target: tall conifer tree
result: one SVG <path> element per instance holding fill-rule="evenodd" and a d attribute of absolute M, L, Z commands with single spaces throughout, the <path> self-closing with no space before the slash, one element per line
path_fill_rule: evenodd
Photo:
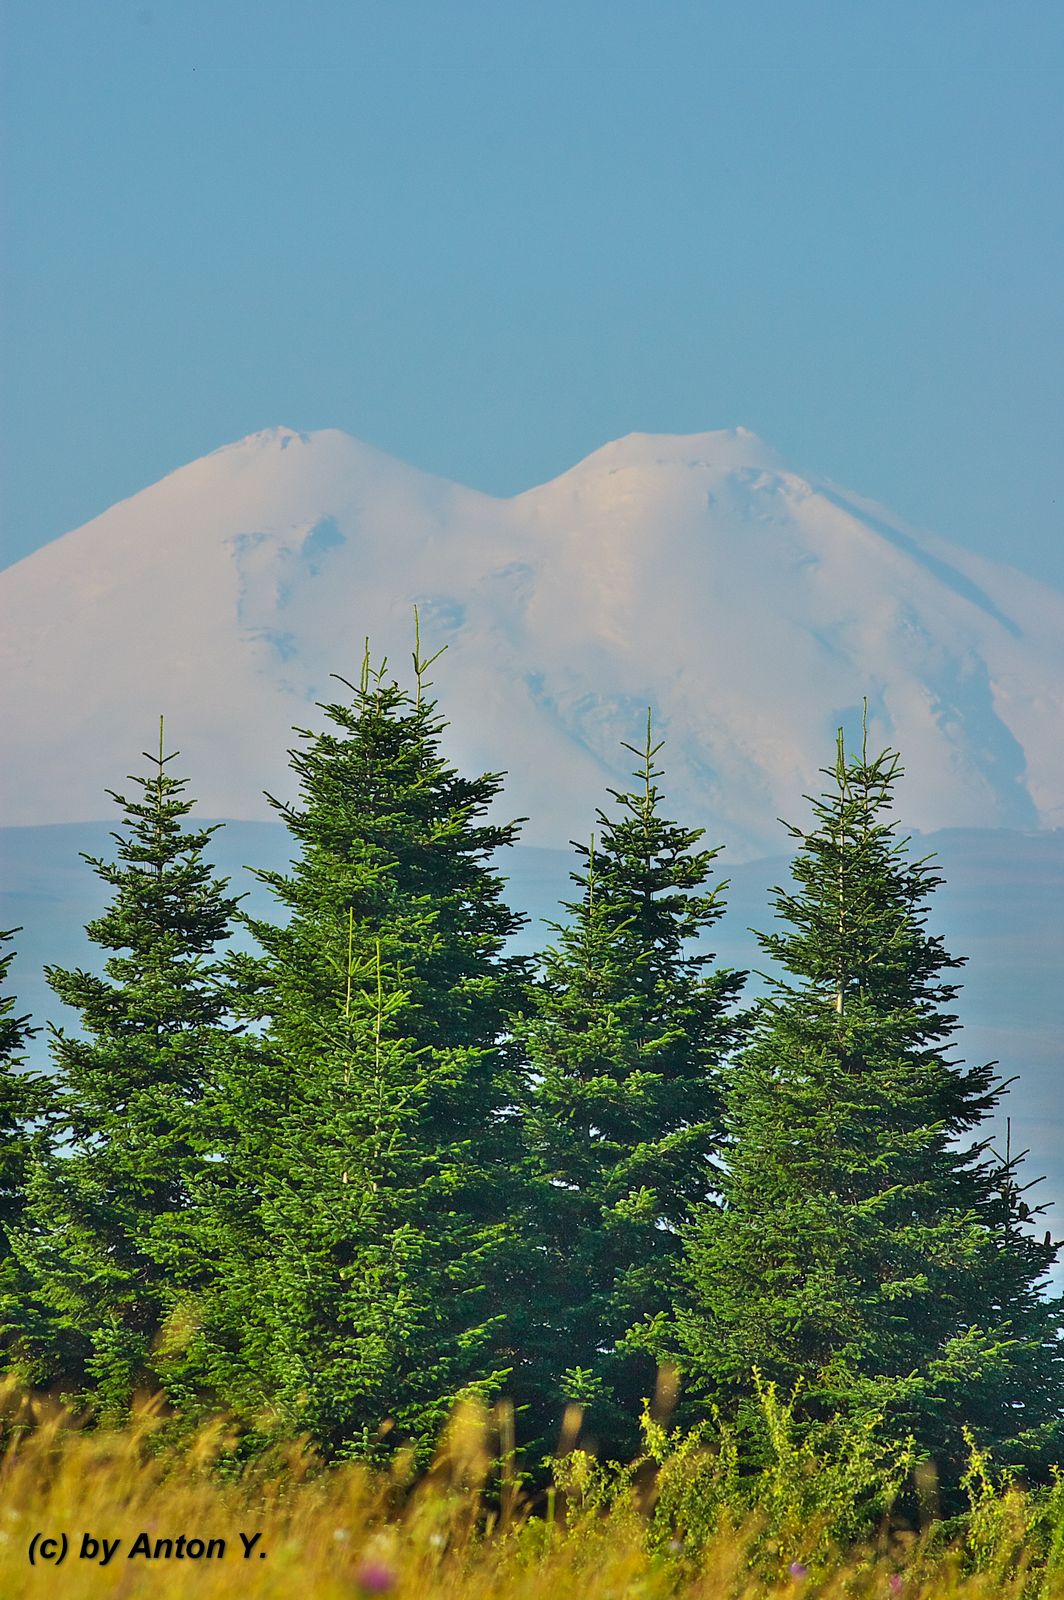
<path fill-rule="evenodd" d="M 501 786 L 498 774 L 464 778 L 440 756 L 440 723 L 415 650 L 416 695 L 369 667 L 368 651 L 350 702 L 324 705 L 331 731 L 310 735 L 291 758 L 300 785 L 297 804 L 279 806 L 298 853 L 289 874 L 261 873 L 289 917 L 285 924 L 248 923 L 265 954 L 241 963 L 266 1027 L 228 1091 L 240 1173 L 223 1218 L 227 1252 L 218 1263 L 229 1284 L 224 1316 L 202 1331 L 203 1359 L 222 1397 L 248 1415 L 271 1411 L 281 1429 L 306 1428 L 330 1450 L 369 1454 L 405 1439 L 427 1446 L 462 1390 L 495 1391 L 509 1371 L 503 1290 L 515 1249 L 506 1222 L 516 1158 L 516 1081 L 506 1024 L 525 965 L 501 952 L 523 919 L 506 908 L 490 856 L 516 836 L 517 824 L 492 825 L 482 819 Z"/>
<path fill-rule="evenodd" d="M 677 1318 L 682 1362 L 694 1389 L 741 1413 L 753 1387 L 753 1370 L 799 1393 L 799 1411 L 809 1420 L 883 1412 L 898 1437 L 911 1433 L 944 1466 L 963 1457 L 965 1424 L 997 1452 L 1035 1462 L 1059 1443 L 1064 1387 L 1060 1306 L 1038 1294 L 1056 1249 L 1018 1225 L 1015 1177 L 973 1133 L 999 1101 L 1001 1086 L 991 1065 L 967 1068 L 943 1054 L 957 1019 L 946 1009 L 959 990 L 945 975 L 962 965 L 926 927 L 926 898 L 941 881 L 927 861 L 911 859 L 889 816 L 900 767 L 897 755 L 846 757 L 841 732 L 829 790 L 815 803 L 812 830 L 790 830 L 801 846 L 793 865 L 794 889 L 775 893 L 783 931 L 761 936 L 762 947 L 787 970 L 759 1008 L 755 1035 L 727 1087 L 728 1157 L 722 1207 L 707 1206 L 689 1236 L 686 1298 Z"/>
<path fill-rule="evenodd" d="M 152 1352 L 183 1288 L 197 1281 L 200 1271 L 191 1212 L 196 1191 L 217 1152 L 217 1135 L 206 1109 L 227 1031 L 230 991 L 211 955 L 228 934 L 237 903 L 203 857 L 214 828 L 185 827 L 193 803 L 182 794 L 187 782 L 169 775 L 160 720 L 158 755 L 147 755 L 151 775 L 131 778 L 142 790 L 138 799 L 108 791 L 123 811 L 124 833 L 115 833 L 117 861 L 84 857 L 113 892 L 110 906 L 85 929 L 92 942 L 109 952 L 102 977 L 83 969 L 46 968 L 50 984 L 62 1002 L 80 1012 L 82 1035 L 52 1030 L 58 1099 L 55 1121 L 61 1147 L 51 1160 L 35 1168 L 16 1248 L 47 1316 L 47 1338 L 38 1317 L 23 1338 L 40 1378 L 57 1376 L 77 1385 L 107 1412 L 121 1410 L 139 1385 L 158 1387 Z"/>
<path fill-rule="evenodd" d="M 5 992 L 9 969 L 14 957 L 13 948 L 0 953 L 0 1303 L 4 1305 L 3 1321 L 10 1321 L 13 1296 L 25 1293 L 26 1285 L 12 1251 L 11 1236 L 22 1218 L 28 1172 L 45 1135 L 41 1122 L 52 1103 L 49 1080 L 24 1069 L 26 1047 L 35 1030 L 29 1026 L 30 1017 L 16 1015 L 15 997 Z M 0 950 L 12 940 L 17 929 L 0 932 Z"/>
<path fill-rule="evenodd" d="M 573 918 L 544 957 L 544 977 L 523 1034 L 534 1082 L 526 1120 L 526 1137 L 536 1188 L 541 1290 L 531 1308 L 530 1347 L 537 1352 L 528 1379 L 540 1392 L 538 1406 L 566 1397 L 590 1404 L 588 1424 L 605 1448 L 620 1451 L 633 1447 L 640 1399 L 654 1382 L 654 1361 L 648 1353 L 668 1308 L 683 1227 L 716 1184 L 714 1157 L 720 1141 L 721 1062 L 742 1028 L 732 1009 L 745 975 L 729 971 L 707 972 L 715 957 L 691 946 L 724 913 L 719 890 L 703 892 L 718 850 L 696 848 L 705 830 L 685 828 L 663 817 L 649 713 L 644 747 L 625 746 L 641 761 L 632 792 L 611 791 L 618 815 L 598 813 L 599 843 L 579 848 L 585 870 L 571 874 L 584 895 L 566 908 Z"/>

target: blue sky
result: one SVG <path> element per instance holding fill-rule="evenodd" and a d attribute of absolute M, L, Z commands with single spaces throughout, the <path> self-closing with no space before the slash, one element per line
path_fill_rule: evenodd
<path fill-rule="evenodd" d="M 932 529 L 1064 586 L 1061 496 L 1064 240 L 1064 11 L 1059 1 L 989 4 L 982 0 L 759 0 L 723 3 L 454 0 L 211 0 L 7 0 L 2 8 L 3 298 L 2 562 L 9 562 L 196 456 L 265 425 L 340 426 L 415 464 L 490 491 L 509 494 L 549 478 L 610 438 L 632 430 L 685 432 L 743 423 L 765 436 L 794 466 L 826 474 Z"/>

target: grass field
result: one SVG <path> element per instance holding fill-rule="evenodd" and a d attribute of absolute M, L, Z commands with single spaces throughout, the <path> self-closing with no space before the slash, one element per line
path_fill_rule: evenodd
<path fill-rule="evenodd" d="M 294 1444 L 237 1470 L 225 1426 L 214 1424 L 180 1445 L 165 1442 L 165 1424 L 149 1406 L 123 1431 L 79 1430 L 62 1413 L 34 1408 L 9 1391 L 0 1501 L 0 1596 L 152 1596 L 162 1600 L 209 1600 L 232 1595 L 270 1600 L 329 1600 L 384 1593 L 401 1600 L 744 1600 L 772 1596 L 924 1597 L 928 1600 L 1044 1600 L 1064 1595 L 1064 1490 L 1031 1495 L 1004 1485 L 976 1465 L 969 1482 L 970 1511 L 952 1523 L 886 1531 L 842 1543 L 831 1529 L 847 1526 L 837 1503 L 852 1462 L 815 1464 L 792 1450 L 739 1510 L 720 1498 L 721 1462 L 697 1443 L 681 1444 L 662 1466 L 608 1471 L 577 1450 L 558 1461 L 555 1490 L 534 1496 L 499 1475 L 500 1426 L 472 1407 L 456 1415 L 433 1468 L 417 1476 L 401 1456 L 386 1473 L 355 1464 L 325 1467 L 304 1444 Z"/>

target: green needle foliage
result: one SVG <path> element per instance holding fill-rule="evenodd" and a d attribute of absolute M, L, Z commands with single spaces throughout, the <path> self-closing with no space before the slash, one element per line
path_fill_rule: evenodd
<path fill-rule="evenodd" d="M 30 1028 L 28 1015 L 15 1016 L 15 998 L 7 993 L 0 993 L 0 1061 L 6 1069 L 18 1065 L 23 1058 L 24 1049 L 34 1031 Z M 0 985 L 6 985 L 10 966 L 14 958 L 15 950 L 9 949 L 0 956 Z M 0 930 L 0 948 L 10 943 L 21 929 Z"/>
<path fill-rule="evenodd" d="M 721 1061 L 742 1028 L 730 1009 L 742 988 L 743 973 L 705 971 L 714 958 L 689 946 L 724 913 L 718 891 L 701 893 L 718 851 L 695 848 L 705 830 L 684 828 L 663 816 L 649 715 L 645 747 L 624 746 L 641 760 L 633 792 L 610 791 L 620 813 L 612 820 L 599 811 L 600 842 L 580 848 L 585 870 L 571 874 L 584 895 L 566 908 L 573 919 L 545 955 L 533 1013 L 522 1030 L 534 1080 L 526 1120 L 526 1138 L 536 1182 L 541 1291 L 536 1298 L 530 1339 L 539 1346 L 539 1382 L 560 1397 L 590 1406 L 589 1425 L 603 1446 L 622 1451 L 635 1445 L 631 1432 L 641 1398 L 654 1383 L 653 1345 L 668 1310 L 682 1227 L 717 1184 L 713 1159 L 721 1139 Z"/>
<path fill-rule="evenodd" d="M 15 1015 L 15 998 L 0 991 L 0 1332 L 6 1345 L 24 1324 L 32 1304 L 32 1286 L 13 1249 L 13 1236 L 22 1221 L 28 1177 L 46 1139 L 46 1121 L 53 1099 L 50 1082 L 43 1076 L 24 1070 L 24 1050 L 35 1030 L 29 1027 L 29 1017 Z M 0 986 L 5 986 L 15 951 L 7 950 L 0 957 Z M 0 932 L 0 948 L 11 941 L 17 929 Z"/>
<path fill-rule="evenodd" d="M 435 704 L 424 697 L 426 667 L 415 650 L 416 696 L 370 668 L 368 653 L 348 704 L 324 705 L 331 731 L 313 735 L 291 757 L 300 785 L 297 805 L 279 805 L 297 853 L 290 874 L 261 873 L 289 917 L 286 923 L 248 922 L 265 955 L 240 964 L 265 1031 L 228 1081 L 228 1108 L 237 1152 L 234 1185 L 220 1212 L 218 1271 L 227 1283 L 220 1311 L 201 1333 L 203 1359 L 226 1403 L 283 1431 L 306 1429 L 330 1451 L 373 1455 L 404 1439 L 428 1446 L 460 1393 L 497 1391 L 512 1364 L 503 1314 L 517 1247 L 507 1220 L 517 1147 L 515 1062 L 506 1023 L 524 979 L 524 963 L 500 953 L 524 919 L 508 910 L 489 857 L 516 837 L 517 823 L 497 827 L 480 820 L 502 785 L 497 774 L 465 779 L 441 758 Z"/>
<path fill-rule="evenodd" d="M 34 1143 L 31 1129 L 48 1104 L 47 1085 L 39 1076 L 22 1071 L 25 1047 L 35 1030 L 29 1028 L 29 1016 L 15 1016 L 15 997 L 0 991 L 0 1258 L 6 1265 L 10 1258 L 10 1231 L 21 1215 L 26 1178 Z M 6 986 L 9 968 L 14 958 L 14 950 L 6 950 L 0 957 L 0 986 Z M 0 948 L 9 943 L 18 929 L 0 931 Z"/>
<path fill-rule="evenodd" d="M 197 1192 L 216 1152 L 216 1130 L 207 1109 L 232 995 L 211 953 L 228 935 L 237 903 L 202 855 L 215 828 L 185 828 L 193 803 L 182 795 L 187 781 L 168 774 L 161 718 L 159 748 L 148 777 L 132 777 L 142 792 L 136 800 L 108 791 L 123 811 L 125 833 L 115 833 L 117 861 L 84 857 L 114 893 L 107 911 L 85 928 L 90 940 L 108 952 L 103 974 L 49 967 L 45 972 L 59 999 L 80 1013 L 83 1036 L 52 1030 L 58 1099 L 54 1120 L 59 1148 L 33 1171 L 16 1249 L 47 1313 L 47 1337 L 39 1320 L 24 1332 L 23 1349 L 42 1378 L 60 1373 L 89 1391 L 105 1413 L 122 1409 L 140 1384 L 158 1388 L 152 1352 L 182 1290 L 201 1276 L 192 1217 Z"/>
<path fill-rule="evenodd" d="M 758 1009 L 755 1033 L 727 1087 L 728 1163 L 721 1206 L 705 1206 L 687 1241 L 686 1292 L 677 1318 L 681 1360 L 693 1388 L 729 1412 L 749 1410 L 758 1380 L 799 1390 L 798 1412 L 808 1420 L 884 1415 L 896 1439 L 910 1434 L 944 1469 L 965 1459 L 964 1423 L 1003 1460 L 1043 1464 L 1059 1446 L 1064 1385 L 1060 1306 L 1039 1295 L 1057 1249 L 1020 1226 L 1013 1162 L 1003 1163 L 970 1135 L 997 1104 L 1003 1088 L 991 1065 L 967 1069 L 942 1054 L 957 1020 L 946 1009 L 959 990 L 944 975 L 961 965 L 926 928 L 926 897 L 942 881 L 925 861 L 911 859 L 887 818 L 900 768 L 896 754 L 847 759 L 840 736 L 829 790 L 815 803 L 812 831 L 790 830 L 801 846 L 793 866 L 795 888 L 775 895 L 784 930 L 760 939 L 788 973 Z"/>

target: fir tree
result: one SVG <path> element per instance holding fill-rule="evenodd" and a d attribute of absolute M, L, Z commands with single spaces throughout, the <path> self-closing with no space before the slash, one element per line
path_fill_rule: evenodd
<path fill-rule="evenodd" d="M 46 1315 L 22 1331 L 23 1350 L 38 1378 L 62 1376 L 109 1412 L 122 1409 L 140 1383 L 158 1387 L 152 1351 L 183 1289 L 201 1275 L 191 1214 L 196 1190 L 217 1154 L 216 1134 L 206 1110 L 226 1029 L 230 994 L 211 952 L 227 937 L 238 900 L 226 894 L 227 880 L 214 877 L 203 853 L 217 826 L 191 830 L 183 825 L 193 803 L 182 795 L 187 781 L 168 774 L 161 718 L 159 746 L 149 777 L 132 777 L 142 792 L 135 800 L 107 791 L 123 811 L 125 832 L 115 834 L 117 861 L 83 857 L 113 893 L 109 908 L 85 928 L 90 940 L 108 952 L 103 977 L 82 969 L 45 968 L 57 997 L 80 1013 L 82 1036 L 53 1028 L 58 1103 L 54 1120 L 60 1148 L 34 1170 L 16 1249 Z"/>
<path fill-rule="evenodd" d="M 264 954 L 240 964 L 265 1031 L 229 1085 L 228 1109 L 238 1153 L 238 1181 L 222 1207 L 218 1269 L 229 1285 L 223 1310 L 199 1334 L 203 1365 L 226 1403 L 255 1418 L 271 1412 L 280 1430 L 306 1429 L 332 1452 L 372 1454 L 405 1439 L 427 1446 L 461 1391 L 497 1391 L 510 1367 L 504 1311 L 515 1248 L 506 1220 L 516 1165 L 515 1064 L 505 1031 L 525 965 L 501 952 L 523 920 L 505 907 L 490 856 L 515 838 L 517 824 L 491 825 L 481 819 L 502 785 L 497 774 L 464 779 L 440 755 L 441 728 L 416 649 L 416 695 L 369 667 L 368 650 L 351 702 L 324 705 L 331 727 L 291 753 L 300 796 L 292 807 L 270 800 L 289 826 L 297 854 L 289 874 L 260 873 L 289 917 L 286 923 L 248 922 Z"/>
<path fill-rule="evenodd" d="M 912 860 L 888 816 L 901 767 L 894 753 L 847 759 L 840 736 L 830 789 L 815 803 L 812 831 L 790 830 L 799 843 L 792 891 L 775 891 L 783 931 L 761 936 L 761 944 L 787 971 L 759 1008 L 755 1035 L 727 1087 L 728 1156 L 722 1207 L 706 1206 L 688 1240 L 686 1295 L 677 1319 L 682 1363 L 693 1387 L 728 1410 L 743 1410 L 755 1378 L 799 1389 L 799 1409 L 807 1419 L 882 1414 L 897 1438 L 911 1434 L 943 1466 L 963 1458 L 965 1424 L 1000 1456 L 1036 1462 L 1059 1440 L 1064 1386 L 1060 1303 L 1047 1303 L 1038 1292 L 1057 1251 L 1017 1225 L 1014 1162 L 1005 1167 L 973 1133 L 999 1101 L 1002 1086 L 992 1064 L 968 1069 L 943 1054 L 957 1020 L 947 1009 L 959 990 L 946 976 L 961 965 L 926 928 L 928 894 L 943 881 L 925 860 Z"/>
<path fill-rule="evenodd" d="M 541 1288 L 531 1309 L 530 1345 L 538 1352 L 529 1379 L 556 1404 L 562 1396 L 590 1405 L 589 1425 L 601 1444 L 621 1452 L 634 1446 L 639 1402 L 654 1380 L 653 1348 L 668 1307 L 682 1228 L 716 1185 L 714 1159 L 720 1141 L 721 1063 L 742 1027 L 731 1011 L 745 975 L 728 971 L 706 972 L 715 957 L 689 948 L 723 913 L 719 890 L 702 892 L 718 850 L 696 848 L 705 830 L 685 828 L 663 817 L 649 714 L 645 747 L 626 746 L 641 762 L 632 792 L 611 791 L 619 812 L 614 819 L 599 811 L 600 842 L 580 848 L 585 870 L 571 874 L 584 895 L 566 908 L 573 918 L 546 954 L 534 1011 L 522 1031 L 534 1080 L 526 1120 L 526 1138 L 535 1179 Z"/>
<path fill-rule="evenodd" d="M 11 1249 L 11 1235 L 21 1219 L 28 1171 L 41 1138 L 41 1122 L 51 1102 L 48 1080 L 24 1069 L 26 1047 L 36 1030 L 29 1026 L 29 1016 L 15 1016 L 15 998 L 3 991 L 15 952 L 9 949 L 0 956 L 0 1273 L 3 1281 L 0 1294 L 4 1294 L 18 1273 Z M 18 928 L 0 932 L 0 948 L 12 940 Z"/>

